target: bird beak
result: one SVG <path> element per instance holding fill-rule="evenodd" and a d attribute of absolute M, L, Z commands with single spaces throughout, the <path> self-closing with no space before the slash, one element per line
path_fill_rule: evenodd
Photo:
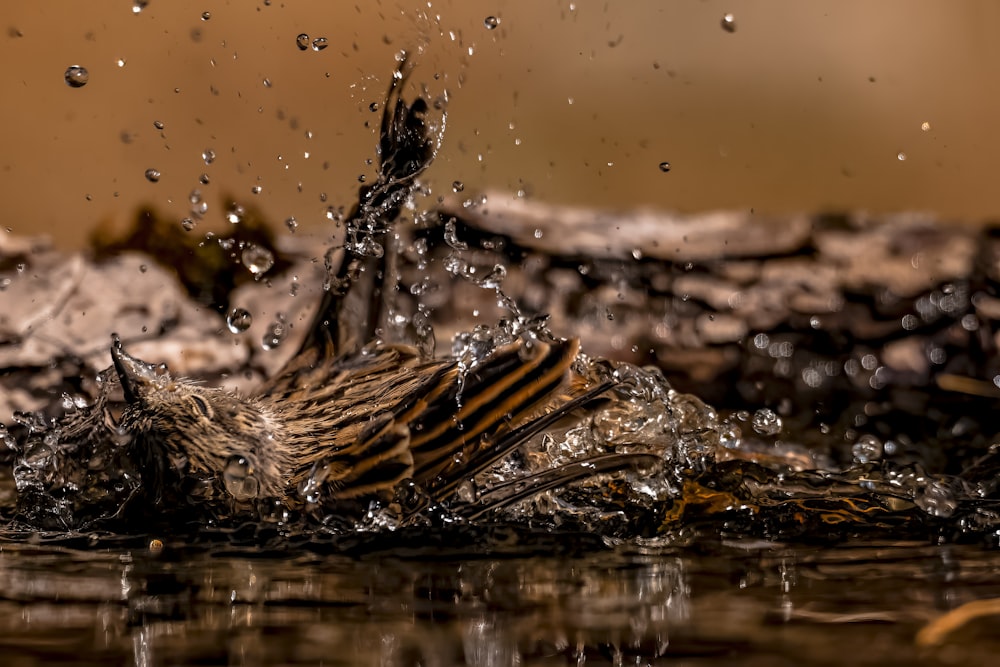
<path fill-rule="evenodd" d="M 124 396 L 127 402 L 132 403 L 136 402 L 147 387 L 157 382 L 158 378 L 155 366 L 142 361 L 131 356 L 125 352 L 120 337 L 116 334 L 112 334 L 111 356 L 123 390 Z"/>

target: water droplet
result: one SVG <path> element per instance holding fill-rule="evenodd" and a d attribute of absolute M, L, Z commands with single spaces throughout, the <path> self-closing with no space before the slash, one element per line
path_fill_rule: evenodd
<path fill-rule="evenodd" d="M 280 346 L 287 334 L 287 328 L 284 316 L 279 314 L 276 320 L 269 325 L 267 332 L 263 335 L 262 344 L 263 349 L 269 351 Z"/>
<path fill-rule="evenodd" d="M 374 113 L 378 111 L 380 105 L 376 102 L 371 102 L 369 105 L 369 110 Z"/>
<path fill-rule="evenodd" d="M 925 132 L 930 131 L 931 127 L 931 123 L 924 121 L 921 125 L 921 130 Z"/>
<path fill-rule="evenodd" d="M 226 220 L 232 224 L 239 224 L 243 219 L 246 212 L 243 206 L 232 202 L 230 206 L 225 213 Z"/>
<path fill-rule="evenodd" d="M 202 154 L 202 158 L 205 164 L 208 165 L 212 164 L 216 157 L 216 153 L 211 149 L 209 148 L 204 150 Z"/>
<path fill-rule="evenodd" d="M 134 14 L 137 14 L 144 10 L 149 4 L 149 0 L 134 0 L 132 10 Z"/>
<path fill-rule="evenodd" d="M 772 410 L 763 407 L 755 412 L 752 419 L 752 427 L 755 432 L 761 435 L 777 435 L 781 430 L 783 426 L 781 418 Z"/>
<path fill-rule="evenodd" d="M 453 192 L 458 193 L 464 191 L 464 183 L 456 180 L 452 184 Z"/>
<path fill-rule="evenodd" d="M 937 480 L 932 480 L 922 487 L 918 489 L 914 495 L 914 504 L 929 515 L 945 518 L 952 516 L 958 506 L 958 501 L 947 484 Z"/>
<path fill-rule="evenodd" d="M 122 58 L 120 58 L 115 61 L 118 67 L 121 68 L 125 66 L 126 64 L 126 60 Z"/>
<path fill-rule="evenodd" d="M 257 497 L 259 490 L 259 482 L 254 475 L 253 467 L 245 457 L 240 455 L 233 455 L 227 461 L 223 473 L 223 479 L 226 490 L 238 501 L 247 501 Z"/>
<path fill-rule="evenodd" d="M 327 38 L 323 37 L 318 37 L 312 41 L 311 46 L 313 50 L 318 52 L 323 50 L 327 48 L 329 44 Z"/>
<path fill-rule="evenodd" d="M 204 185 L 208 185 L 210 182 L 210 178 L 207 173 L 202 173 L 199 178 L 199 182 Z"/>
<path fill-rule="evenodd" d="M 310 43 L 310 36 L 305 33 L 300 33 L 296 38 L 296 44 L 299 50 L 303 51 L 308 50 Z"/>
<path fill-rule="evenodd" d="M 155 128 L 159 130 L 163 130 L 165 126 L 164 123 L 158 120 L 154 120 L 153 124 Z"/>
<path fill-rule="evenodd" d="M 487 16 L 484 21 L 484 26 L 489 30 L 493 30 L 497 28 L 500 23 L 500 19 L 495 16 Z"/>
<path fill-rule="evenodd" d="M 153 183 L 157 183 L 160 179 L 161 175 L 160 171 L 156 169 L 150 168 L 145 171 L 145 177 L 149 182 Z"/>
<path fill-rule="evenodd" d="M 211 13 L 208 11 L 206 11 L 201 14 L 201 18 L 203 21 L 207 21 L 211 19 Z"/>
<path fill-rule="evenodd" d="M 188 232 L 192 231 L 196 226 L 196 221 L 190 218 L 185 218 L 181 221 L 181 225 L 184 230 Z"/>
<path fill-rule="evenodd" d="M 232 333 L 237 334 L 242 333 L 248 330 L 252 324 L 252 316 L 250 312 L 243 308 L 235 307 L 230 310 L 227 316 L 226 322 L 228 328 Z"/>
<path fill-rule="evenodd" d="M 445 223 L 444 238 L 445 242 L 452 248 L 459 250 L 463 250 L 468 249 L 468 245 L 464 242 L 458 239 L 455 218 L 451 218 Z"/>
<path fill-rule="evenodd" d="M 298 224 L 294 217 L 290 217 L 286 219 L 285 224 L 289 231 L 293 233 L 297 230 Z"/>
<path fill-rule="evenodd" d="M 264 78 L 263 80 L 263 84 L 265 88 L 271 88 L 273 84 L 269 78 Z"/>
<path fill-rule="evenodd" d="M 308 503 L 313 504 L 317 503 L 321 497 L 321 488 L 329 473 L 330 468 L 330 464 L 317 461 L 313 466 L 307 478 L 301 482 L 298 487 L 299 496 Z"/>
<path fill-rule="evenodd" d="M 259 195 L 262 191 L 262 187 L 260 186 L 253 186 L 251 189 L 251 193 L 255 195 Z"/>
<path fill-rule="evenodd" d="M 882 458 L 883 454 L 883 443 L 876 437 L 869 434 L 864 434 L 859 437 L 852 447 L 852 454 L 856 462 L 862 464 L 868 463 Z"/>
<path fill-rule="evenodd" d="M 901 161 L 905 161 L 907 158 L 907 156 L 905 152 L 901 151 L 897 153 L 897 160 Z"/>
<path fill-rule="evenodd" d="M 89 81 L 89 72 L 85 67 L 74 65 L 67 68 L 64 75 L 65 82 L 72 88 L 79 88 L 85 86 Z"/>
<path fill-rule="evenodd" d="M 534 238 L 539 239 L 543 238 L 544 232 L 540 228 L 536 228 L 533 233 Z"/>
<path fill-rule="evenodd" d="M 722 18 L 720 23 L 722 28 L 727 32 L 732 33 L 736 32 L 736 24 L 734 15 L 730 13 L 726 13 Z"/>
<path fill-rule="evenodd" d="M 659 170 L 664 173 L 669 172 L 671 167 L 669 162 L 664 161 L 664 162 L 659 163 Z"/>
<path fill-rule="evenodd" d="M 258 278 L 268 271 L 274 264 L 275 259 L 273 253 L 265 247 L 254 244 L 250 244 L 243 249 L 241 256 L 242 263 L 246 266 L 255 277 Z"/>

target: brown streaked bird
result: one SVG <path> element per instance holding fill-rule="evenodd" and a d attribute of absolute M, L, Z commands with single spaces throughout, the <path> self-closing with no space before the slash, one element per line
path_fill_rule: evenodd
<path fill-rule="evenodd" d="M 568 397 L 570 368 L 578 350 L 577 341 L 529 341 L 502 346 L 474 369 L 462 373 L 455 358 L 425 358 L 413 348 L 399 345 L 375 346 L 358 353 L 321 359 L 300 367 L 296 356 L 285 371 L 248 396 L 170 376 L 160 368 L 128 355 L 116 337 L 111 354 L 127 400 L 119 425 L 132 436 L 131 450 L 146 484 L 159 493 L 188 477 L 221 479 L 236 464 L 240 469 L 239 487 L 224 485 L 237 500 L 274 497 L 299 505 L 307 494 L 336 500 L 390 492 L 401 480 L 412 479 L 435 500 L 446 499 L 460 483 L 478 474 L 522 442 L 609 388 L 605 383 Z M 545 484 L 566 483 L 583 471 L 566 469 Z"/>
<path fill-rule="evenodd" d="M 417 177 L 432 160 L 435 148 L 424 118 L 429 105 L 420 97 L 408 105 L 400 97 L 406 62 L 403 58 L 390 87 L 381 124 L 378 179 L 360 189 L 359 202 L 346 221 L 347 251 L 318 308 L 304 342 L 285 367 L 250 395 L 241 395 L 176 377 L 129 355 L 115 335 L 110 352 L 127 401 L 118 426 L 130 435 L 130 451 L 141 472 L 147 495 L 163 499 L 184 480 L 216 481 L 238 500 L 277 498 L 298 506 L 303 498 L 345 499 L 390 492 L 403 480 L 412 479 L 433 500 L 447 499 L 462 482 L 475 476 L 527 440 L 609 389 L 611 382 L 589 386 L 569 371 L 578 353 L 578 341 L 535 336 L 502 345 L 471 369 L 463 370 L 454 358 L 429 358 L 410 346 L 372 343 L 390 289 L 383 289 L 393 227 Z M 652 462 L 653 456 L 608 454 L 542 473 L 489 493 L 468 517 L 555 486 L 605 470 Z M 375 253 L 356 250 L 377 247 Z"/>

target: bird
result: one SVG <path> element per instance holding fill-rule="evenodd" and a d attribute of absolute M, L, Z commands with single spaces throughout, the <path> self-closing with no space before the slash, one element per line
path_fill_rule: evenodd
<path fill-rule="evenodd" d="M 165 367 L 133 357 L 115 334 L 109 351 L 125 401 L 116 429 L 127 439 L 127 451 L 140 473 L 147 500 L 164 508 L 206 486 L 231 500 L 245 503 L 264 498 L 299 507 L 389 495 L 405 481 L 416 485 L 430 502 L 453 498 L 457 489 L 531 438 L 594 401 L 614 386 L 610 379 L 592 380 L 572 372 L 581 345 L 577 339 L 561 339 L 544 331 L 526 331 L 494 345 L 488 353 L 472 361 L 430 355 L 415 346 L 379 340 L 379 317 L 392 293 L 385 255 L 397 220 L 419 174 L 431 163 L 437 147 L 426 119 L 429 105 L 421 96 L 408 103 L 400 95 L 407 77 L 405 55 L 394 73 L 383 109 L 378 149 L 379 169 L 375 182 L 360 188 L 358 202 L 346 219 L 346 240 L 342 262 L 330 277 L 303 342 L 284 367 L 251 392 L 242 394 L 173 375 Z M 547 489 L 606 470 L 651 463 L 652 455 L 610 453 L 545 471 L 492 490 L 465 512 L 471 518 Z"/>

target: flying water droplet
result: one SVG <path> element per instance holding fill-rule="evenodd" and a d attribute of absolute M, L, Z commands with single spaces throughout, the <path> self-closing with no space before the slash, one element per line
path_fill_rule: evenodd
<path fill-rule="evenodd" d="M 278 314 L 276 320 L 270 324 L 262 339 L 262 346 L 264 350 L 269 351 L 275 349 L 281 345 L 287 334 L 287 326 L 283 314 Z"/>
<path fill-rule="evenodd" d="M 196 221 L 191 218 L 185 218 L 181 220 L 181 225 L 184 230 L 188 232 L 192 231 L 197 225 Z"/>
<path fill-rule="evenodd" d="M 310 36 L 305 33 L 300 33 L 296 38 L 296 44 L 299 50 L 304 51 L 308 50 L 310 45 Z"/>
<path fill-rule="evenodd" d="M 285 224 L 289 231 L 293 233 L 297 230 L 298 224 L 294 217 L 290 217 L 286 219 Z"/>
<path fill-rule="evenodd" d="M 225 214 L 226 220 L 232 224 L 239 224 L 243 219 L 246 212 L 244 207 L 235 203 L 231 203 Z"/>
<path fill-rule="evenodd" d="M 772 410 L 766 408 L 762 408 L 754 413 L 752 420 L 752 427 L 755 432 L 761 435 L 777 435 L 781 430 L 783 426 L 781 418 Z"/>
<path fill-rule="evenodd" d="M 227 316 L 227 326 L 230 331 L 235 334 L 243 333 L 249 329 L 252 323 L 252 316 L 250 312 L 243 308 L 237 307 L 233 307 Z"/>
<path fill-rule="evenodd" d="M 487 30 L 493 30 L 497 28 L 500 23 L 500 19 L 495 16 L 487 16 L 484 20 L 484 25 Z"/>
<path fill-rule="evenodd" d="M 882 458 L 883 454 L 883 443 L 876 437 L 869 434 L 864 434 L 859 437 L 852 447 L 852 454 L 856 462 L 860 464 L 865 464 Z"/>
<path fill-rule="evenodd" d="M 453 192 L 458 193 L 462 192 L 464 189 L 464 184 L 460 181 L 455 180 L 452 184 L 452 188 Z"/>
<path fill-rule="evenodd" d="M 149 5 L 149 0 L 133 0 L 133 4 L 132 11 L 135 15 L 141 12 Z"/>
<path fill-rule="evenodd" d="M 659 164 L 659 170 L 662 172 L 666 173 L 670 171 L 671 166 L 669 162 L 664 161 Z"/>
<path fill-rule="evenodd" d="M 150 168 L 145 171 L 145 177 L 149 182 L 153 183 L 157 183 L 160 179 L 161 175 L 160 171 L 156 169 Z"/>
<path fill-rule="evenodd" d="M 208 148 L 203 151 L 202 156 L 203 161 L 207 165 L 211 164 L 216 158 L 216 153 L 210 148 Z"/>
<path fill-rule="evenodd" d="M 65 70 L 64 79 L 68 86 L 72 88 L 79 88 L 85 86 L 89 81 L 89 72 L 84 66 L 72 65 Z"/>
<path fill-rule="evenodd" d="M 159 130 L 163 130 L 165 126 L 163 122 L 155 119 L 153 124 L 155 128 Z"/>
<path fill-rule="evenodd" d="M 458 239 L 455 218 L 451 218 L 445 223 L 444 238 L 445 242 L 452 248 L 458 250 L 464 250 L 468 249 L 468 245 L 464 242 Z"/>
<path fill-rule="evenodd" d="M 323 37 L 318 37 L 312 41 L 311 46 L 312 50 L 319 52 L 327 48 L 329 44 L 327 38 Z"/>
<path fill-rule="evenodd" d="M 268 271 L 273 266 L 275 261 L 273 253 L 265 247 L 254 244 L 250 244 L 243 249 L 241 256 L 241 261 L 256 278 L 258 278 Z"/>
<path fill-rule="evenodd" d="M 736 25 L 735 16 L 731 13 L 726 13 L 722 18 L 720 23 L 723 30 L 729 33 L 734 33 L 737 27 Z"/>
<path fill-rule="evenodd" d="M 211 13 L 208 11 L 206 11 L 201 14 L 201 18 L 203 21 L 207 21 L 211 19 Z"/>

